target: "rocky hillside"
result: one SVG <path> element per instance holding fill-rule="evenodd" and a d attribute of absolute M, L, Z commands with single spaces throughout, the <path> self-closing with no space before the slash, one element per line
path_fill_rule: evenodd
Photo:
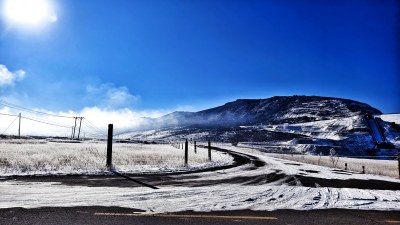
<path fill-rule="evenodd" d="M 153 129 L 130 134 L 132 139 L 140 141 L 147 140 L 167 142 L 174 141 L 181 141 L 185 139 L 201 141 L 225 142 L 254 147 L 267 152 L 306 153 L 311 154 L 328 154 L 333 147 L 339 155 L 388 155 L 394 152 L 378 150 L 376 141 L 371 133 L 371 128 L 368 123 L 368 115 L 381 115 L 380 111 L 364 103 L 346 99 L 312 96 L 284 96 L 264 99 L 241 99 L 213 108 L 197 112 L 175 112 L 149 121 L 152 125 Z M 399 147 L 397 141 L 400 133 L 390 130 L 389 122 L 379 121 L 380 126 L 389 139 L 385 140 Z"/>
<path fill-rule="evenodd" d="M 312 96 L 281 96 L 264 99 L 241 99 L 213 108 L 197 112 L 175 112 L 154 120 L 152 123 L 162 125 L 162 127 L 179 126 L 217 127 L 231 127 L 267 124 L 301 123 L 331 119 L 341 117 L 349 117 L 357 115 L 372 114 L 381 114 L 380 111 L 364 103 L 351 100 L 336 98 Z"/>

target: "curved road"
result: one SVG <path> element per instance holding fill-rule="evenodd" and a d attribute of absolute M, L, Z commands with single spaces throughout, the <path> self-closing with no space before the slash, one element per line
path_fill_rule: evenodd
<path fill-rule="evenodd" d="M 82 175 L 50 176 L 14 177 L 8 177 L 7 179 L 29 182 L 59 182 L 66 185 L 75 186 L 102 187 L 138 187 L 142 186 L 160 188 L 164 186 L 195 187 L 201 187 L 214 186 L 220 184 L 259 185 L 274 183 L 283 184 L 291 186 L 320 187 L 348 188 L 369 189 L 396 190 L 400 190 L 400 183 L 385 180 L 363 179 L 348 179 L 349 177 L 344 176 L 346 179 L 329 178 L 322 176 L 315 176 L 319 171 L 296 168 L 306 164 L 278 159 L 274 159 L 268 163 L 255 154 L 240 152 L 218 147 L 212 147 L 213 150 L 224 152 L 230 154 L 234 159 L 234 163 L 231 165 L 211 168 L 195 171 L 155 174 L 123 174 L 86 176 Z M 332 169 L 330 168 L 330 173 L 337 175 L 343 174 L 348 176 L 357 175 L 357 173 Z M 301 173 L 290 174 L 284 169 L 294 169 L 299 169 Z M 284 168 L 278 167 L 277 163 L 283 164 Z M 198 146 L 205 148 L 207 146 Z"/>
<path fill-rule="evenodd" d="M 209 168 L 195 171 L 155 174 L 122 174 L 115 171 L 115 175 L 77 175 L 55 176 L 17 176 L 4 178 L 4 180 L 14 180 L 28 182 L 59 182 L 66 185 L 77 186 L 100 187 L 131 187 L 146 186 L 159 188 L 163 186 L 184 186 L 188 187 L 203 186 L 209 186 L 221 183 L 227 184 L 232 183 L 238 184 L 250 182 L 254 182 L 254 179 L 269 178 L 264 183 L 284 177 L 284 175 L 268 174 L 260 174 L 254 177 L 254 172 L 261 167 L 266 166 L 265 162 L 257 157 L 248 154 L 225 149 L 216 147 L 212 147 L 212 149 L 218 151 L 230 154 L 234 159 L 234 163 L 231 165 Z M 204 174 L 208 174 L 206 177 L 211 179 L 204 179 Z M 199 147 L 207 148 L 200 145 Z"/>
<path fill-rule="evenodd" d="M 114 175 L 100 176 L 19 177 L 0 179 L 0 209 L 0 224 L 135 224 L 207 224 L 211 223 L 224 224 L 240 223 L 249 224 L 371 224 L 400 223 L 399 213 L 387 211 L 359 211 L 327 208 L 380 209 L 397 208 L 400 201 L 400 183 L 394 179 L 380 179 L 366 175 L 315 166 L 268 157 L 261 153 L 251 153 L 244 150 L 236 151 L 214 147 L 213 149 L 231 154 L 235 160 L 235 165 L 193 173 L 182 173 L 149 175 L 127 174 L 123 177 Z M 313 209 L 325 209 L 306 211 L 280 210 L 270 212 L 266 210 L 286 209 L 287 208 L 304 210 Z M 172 215 L 156 214 L 170 211 L 177 212 Z M 153 191 L 148 186 L 160 188 Z M 14 208 L 23 206 L 34 209 Z M 194 213 L 186 210 L 204 211 Z M 144 210 L 145 214 L 136 215 Z M 114 207 L 99 207 L 101 205 Z M 217 210 L 218 212 L 203 212 Z"/>

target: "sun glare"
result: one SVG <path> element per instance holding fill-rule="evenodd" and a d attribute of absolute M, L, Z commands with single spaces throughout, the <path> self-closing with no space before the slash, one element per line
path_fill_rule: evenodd
<path fill-rule="evenodd" d="M 48 0 L 5 0 L 3 10 L 4 8 L 4 14 L 7 19 L 10 23 L 17 24 L 36 26 L 41 24 L 55 22 L 57 21 L 57 17 L 54 11 L 52 6 Z"/>

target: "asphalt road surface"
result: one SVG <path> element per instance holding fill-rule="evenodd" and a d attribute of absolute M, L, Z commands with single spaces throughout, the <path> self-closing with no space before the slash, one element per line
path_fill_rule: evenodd
<path fill-rule="evenodd" d="M 129 224 L 152 225 L 156 224 L 165 225 L 178 224 L 202 225 L 219 224 L 223 225 L 242 224 L 274 224 L 279 225 L 284 224 L 313 225 L 330 224 L 334 225 L 343 224 L 349 225 L 390 224 L 400 224 L 400 212 L 396 211 L 367 211 L 336 209 L 323 210 L 301 211 L 290 210 L 266 211 L 249 211 L 251 210 L 239 211 L 209 212 L 185 212 L 169 214 L 141 214 L 140 211 L 133 209 L 113 207 L 72 207 L 68 208 L 42 208 L 28 209 L 18 208 L 0 209 L 0 224 L 38 224 L 42 225 L 51 224 Z"/>

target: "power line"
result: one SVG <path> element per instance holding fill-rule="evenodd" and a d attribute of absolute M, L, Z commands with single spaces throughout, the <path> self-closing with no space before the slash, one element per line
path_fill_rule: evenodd
<path fill-rule="evenodd" d="M 106 138 L 106 135 L 102 135 L 97 133 L 93 133 L 86 130 L 82 130 L 81 132 L 85 134 L 88 134 L 93 137 L 98 138 Z"/>
<path fill-rule="evenodd" d="M 5 101 L 0 99 L 0 104 L 5 106 L 13 108 L 27 112 L 43 115 L 53 116 L 53 117 L 70 118 L 75 118 L 71 116 L 67 116 L 57 115 L 53 114 L 39 111 L 30 109 L 25 107 L 19 106 Z"/>
<path fill-rule="evenodd" d="M 0 99 L 0 105 L 2 105 L 16 109 L 30 113 L 32 113 L 40 115 L 45 115 L 49 116 L 65 118 L 74 119 L 75 121 L 75 125 L 73 126 L 72 137 L 75 137 L 76 129 L 77 123 L 76 125 L 77 119 L 80 119 L 80 124 L 79 129 L 81 128 L 82 123 L 86 124 L 86 125 L 94 130 L 96 130 L 96 133 L 101 133 L 102 136 L 107 135 L 107 131 L 99 128 L 92 123 L 90 121 L 83 117 L 69 116 L 62 116 L 44 112 L 31 109 L 11 103 L 8 102 Z M 62 124 L 47 121 L 42 119 L 34 118 L 24 116 L 21 118 L 23 118 L 45 124 L 62 127 L 69 128 L 70 128 L 70 126 Z M 18 116 L 20 115 L 16 115 L 0 113 L 0 115 L 14 116 Z M 119 132 L 115 132 L 121 134 L 125 133 L 125 131 L 121 131 Z M 118 135 L 120 134 L 116 134 L 113 136 Z M 78 132 L 78 137 L 79 135 L 79 131 Z"/>
<path fill-rule="evenodd" d="M 16 117 L 9 125 L 2 133 L 1 135 L 3 135 L 11 126 L 16 120 L 18 117 Z"/>
<path fill-rule="evenodd" d="M 103 130 L 99 128 L 92 123 L 86 118 L 85 117 L 85 121 L 93 127 L 99 130 Z"/>
<path fill-rule="evenodd" d="M 88 118 L 83 118 L 82 122 L 87 128 L 82 130 L 83 133 L 85 133 L 89 134 L 94 137 L 99 138 L 105 138 L 107 136 L 107 132 L 103 130 L 96 126 L 88 120 L 86 119 Z M 89 129 L 90 131 L 87 130 Z"/>
<path fill-rule="evenodd" d="M 13 116 L 20 116 L 18 115 L 8 114 L 4 113 L 0 113 L 0 115 Z"/>
<path fill-rule="evenodd" d="M 95 130 L 96 130 L 100 133 L 104 133 L 102 134 L 107 135 L 107 131 L 104 130 L 99 128 L 92 123 L 86 118 L 84 118 L 83 122 L 89 127 L 90 127 Z"/>
<path fill-rule="evenodd" d="M 89 131 L 91 132 L 97 134 L 95 135 L 106 136 L 106 134 L 102 131 L 100 131 L 92 127 L 86 125 L 88 124 L 84 123 L 84 126 L 85 124 L 87 128 L 83 129 L 86 131 L 90 130 Z"/>
<path fill-rule="evenodd" d="M 5 101 L 0 99 L 0 105 L 20 110 L 26 112 L 30 114 L 44 115 L 63 118 L 74 119 L 75 123 L 76 124 L 72 126 L 54 122 L 51 122 L 47 120 L 37 118 L 30 116 L 22 116 L 20 117 L 26 119 L 40 123 L 49 125 L 54 126 L 66 128 L 72 128 L 73 130 L 72 138 L 76 137 L 75 136 L 75 131 L 77 124 L 77 120 L 80 119 L 79 123 L 78 138 L 79 136 L 80 130 L 81 128 L 83 133 L 82 123 L 95 132 L 85 132 L 91 134 L 95 136 L 103 137 L 107 135 L 106 131 L 99 128 L 92 123 L 90 121 L 83 117 L 69 116 L 65 116 L 57 115 L 40 111 L 34 110 Z M 19 117 L 19 115 L 16 115 L 4 113 L 0 113 L 0 115 L 11 116 Z M 12 122 L 15 122 L 16 118 L 15 120 Z"/>
<path fill-rule="evenodd" d="M 72 127 L 67 125 L 55 123 L 41 120 L 28 117 L 24 116 L 20 116 L 23 118 L 33 121 L 49 125 L 61 127 L 67 128 L 71 128 Z"/>
<path fill-rule="evenodd" d="M 101 136 L 107 136 L 107 131 L 101 129 L 95 126 L 95 125 L 85 118 L 84 117 L 83 123 L 84 123 L 89 127 L 97 131 L 97 133 L 101 133 Z M 113 137 L 121 135 L 123 135 L 128 132 L 127 130 L 119 129 L 114 129 L 114 132 Z"/>
<path fill-rule="evenodd" d="M 17 118 L 22 118 L 26 119 L 40 123 L 49 125 L 54 126 L 66 128 L 71 128 L 71 126 L 69 125 L 62 124 L 54 122 L 47 121 L 42 119 L 34 118 L 26 116 L 17 115 L 2 113 L 0 113 L 0 115 L 10 116 L 14 116 L 16 117 L 6 130 L 2 133 L 4 134 L 8 129 L 11 125 L 13 123 L 14 123 Z"/>

